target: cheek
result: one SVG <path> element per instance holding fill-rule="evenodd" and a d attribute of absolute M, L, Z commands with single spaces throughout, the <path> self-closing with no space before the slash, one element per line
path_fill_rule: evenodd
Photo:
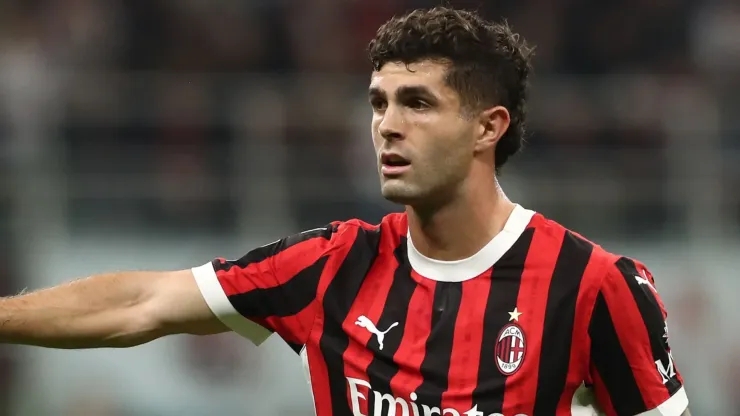
<path fill-rule="evenodd" d="M 376 151 L 380 149 L 383 145 L 384 140 L 383 139 L 376 129 L 375 128 L 372 132 L 372 137 L 373 145 Z"/>
<path fill-rule="evenodd" d="M 382 139 L 379 133 L 378 126 L 379 126 L 379 122 L 374 116 L 371 123 L 371 136 L 373 143 L 374 146 L 376 150 L 379 148 L 382 142 Z"/>
<path fill-rule="evenodd" d="M 435 148 L 435 154 L 439 156 L 438 158 L 440 162 L 449 167 L 458 166 L 458 167 L 466 165 L 473 157 L 473 147 L 474 143 L 470 132 L 462 126 L 449 126 L 439 133 L 441 134 L 437 138 Z"/>

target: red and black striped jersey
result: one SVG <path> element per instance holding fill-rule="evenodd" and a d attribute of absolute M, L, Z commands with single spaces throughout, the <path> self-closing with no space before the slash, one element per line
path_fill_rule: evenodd
<path fill-rule="evenodd" d="M 300 354 L 307 369 L 317 416 L 501 416 L 620 415 L 680 416 L 689 403 L 667 341 L 666 312 L 649 271 L 638 261 L 614 255 L 541 215 L 517 206 L 500 234 L 476 254 L 465 260 L 446 262 L 427 258 L 416 250 L 409 235 L 406 214 L 390 214 L 377 226 L 358 221 L 337 222 L 262 246 L 231 262 L 220 258 L 192 270 L 210 308 L 229 327 L 259 344 L 275 332 Z"/>

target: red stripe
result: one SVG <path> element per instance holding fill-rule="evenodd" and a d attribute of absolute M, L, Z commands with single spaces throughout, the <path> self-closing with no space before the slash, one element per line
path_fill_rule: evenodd
<path fill-rule="evenodd" d="M 442 408 L 456 409 L 462 412 L 473 407 L 472 395 L 477 383 L 484 328 L 484 316 L 486 307 L 487 297 L 481 295 L 489 293 L 491 284 L 491 271 L 462 283 L 462 295 L 454 335 L 453 346 L 448 375 L 448 389 L 442 394 Z"/>
<path fill-rule="evenodd" d="M 646 325 L 633 325 L 633 323 L 644 322 L 641 313 L 625 279 L 619 270 L 612 266 L 609 271 L 615 276 L 609 276 L 604 280 L 602 293 L 610 311 L 618 311 L 618 313 L 612 313 L 612 318 L 621 347 L 631 365 L 634 377 L 643 397 L 644 402 L 648 409 L 656 408 L 670 397 L 655 366 L 649 336 Z"/>
<path fill-rule="evenodd" d="M 267 329 L 271 328 L 281 336 L 285 341 L 297 344 L 305 344 L 307 341 L 315 320 L 317 313 L 318 303 L 315 301 L 295 315 L 286 317 L 269 317 L 263 320 L 267 323 Z M 258 323 L 265 326 L 260 320 L 254 320 Z"/>
<path fill-rule="evenodd" d="M 578 293 L 572 339 L 567 378 L 565 387 L 558 404 L 558 412 L 565 414 L 571 410 L 572 400 L 576 390 L 582 385 L 582 381 L 589 377 L 589 359 L 591 346 L 588 334 L 591 317 L 598 292 L 597 288 L 603 279 L 608 261 L 605 254 L 599 247 L 595 247 L 584 273 Z"/>
<path fill-rule="evenodd" d="M 393 270 L 399 266 L 394 256 L 387 256 L 389 261 L 375 262 L 364 281 L 348 315 L 342 325 L 344 330 L 349 336 L 349 344 L 343 355 L 345 377 L 350 377 L 364 380 L 368 379 L 366 371 L 374 357 L 373 352 L 365 347 L 373 335 L 368 331 L 355 325 L 356 319 L 363 314 L 373 322 L 377 323 L 386 304 L 387 297 L 393 282 Z M 368 414 L 368 400 L 359 400 L 361 414 Z M 369 392 L 363 386 L 361 393 L 369 399 Z M 347 399 L 351 401 L 349 389 Z"/>
<path fill-rule="evenodd" d="M 318 313 L 314 321 L 311 338 L 306 345 L 306 350 L 310 365 L 310 375 L 316 413 L 322 416 L 332 416 L 332 404 L 327 366 L 319 346 L 324 326 L 324 318 L 323 313 Z M 352 247 L 352 242 L 357 238 L 358 228 L 353 227 L 348 229 L 340 238 L 349 240 L 344 244 L 339 244 L 337 249 L 328 260 L 322 274 L 317 292 L 317 302 L 323 302 L 323 296 L 332 280 L 336 277 L 338 271 Z"/>
<path fill-rule="evenodd" d="M 401 370 L 391 379 L 390 386 L 395 396 L 410 400 L 410 395 L 422 384 L 423 380 L 420 369 L 426 353 L 426 342 L 431 332 L 431 328 L 434 294 L 437 282 L 423 277 L 412 271 L 412 278 L 419 283 L 413 293 L 408 308 L 408 316 L 414 319 L 408 319 L 399 347 L 393 357 Z"/>
<path fill-rule="evenodd" d="M 286 283 L 301 271 L 315 263 L 329 248 L 331 242 L 324 238 L 319 237 L 301 242 L 282 251 L 262 261 L 250 264 L 244 268 L 233 266 L 228 270 L 220 270 L 216 272 L 220 283 L 226 295 L 230 296 L 245 293 L 255 289 L 266 289 L 276 287 Z M 353 227 L 355 234 L 357 229 Z"/>
<path fill-rule="evenodd" d="M 532 240 L 522 276 L 517 303 L 517 309 L 521 314 L 518 321 L 524 332 L 526 352 L 522 367 L 519 371 L 507 379 L 502 414 L 533 414 L 540 362 L 540 354 L 542 346 L 542 338 L 550 279 L 555 267 L 565 233 L 565 229 L 557 225 L 553 225 L 538 214 L 532 219 L 531 226 L 536 228 Z"/>

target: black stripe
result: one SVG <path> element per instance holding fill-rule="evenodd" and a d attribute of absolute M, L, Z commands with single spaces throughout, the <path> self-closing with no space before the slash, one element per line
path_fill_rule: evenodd
<path fill-rule="evenodd" d="M 417 284 L 411 276 L 411 268 L 407 259 L 407 238 L 403 238 L 394 253 L 398 265 L 393 276 L 393 281 L 384 305 L 383 310 L 377 324 L 379 330 L 384 331 L 394 323 L 398 323 L 397 327 L 386 334 L 384 338 L 384 346 L 382 352 L 379 348 L 377 337 L 373 336 L 368 343 L 367 348 L 373 352 L 374 357 L 367 369 L 368 379 L 373 390 L 377 391 L 383 394 L 392 394 L 390 382 L 399 369 L 393 358 L 400 345 L 406 325 L 409 304 Z M 374 414 L 375 402 L 375 395 L 371 394 L 368 398 L 368 414 Z"/>
<path fill-rule="evenodd" d="M 665 323 L 662 309 L 654 291 L 646 284 L 640 284 L 636 278 L 644 278 L 639 272 L 634 262 L 630 259 L 622 257 L 616 264 L 626 281 L 635 300 L 648 333 L 651 346 L 652 355 L 654 361 L 660 360 L 664 367 L 666 368 L 672 360 L 669 355 L 670 349 L 668 341 L 664 336 L 666 334 Z M 668 391 L 671 396 L 681 388 L 681 384 L 677 377 L 671 377 L 665 385 Z"/>
<path fill-rule="evenodd" d="M 420 370 L 423 380 L 417 391 L 419 403 L 432 407 L 441 407 L 442 395 L 448 388 L 448 377 L 453 345 L 455 328 L 462 296 L 462 282 L 437 282 L 435 289 L 432 316 L 431 332 L 426 342 L 426 352 Z"/>
<path fill-rule="evenodd" d="M 299 344 L 291 342 L 286 341 L 286 343 L 296 354 L 300 354 L 301 350 L 306 346 L 303 344 Z"/>
<path fill-rule="evenodd" d="M 256 289 L 243 293 L 229 296 L 229 300 L 237 311 L 244 316 L 250 318 L 285 317 L 297 314 L 315 300 L 319 281 L 328 257 L 322 257 L 317 262 L 302 270 L 292 278 L 282 285 L 264 289 Z"/>
<path fill-rule="evenodd" d="M 632 415 L 641 413 L 647 410 L 638 386 L 625 353 L 622 349 L 608 306 L 602 294 L 599 292 L 592 315 L 589 330 L 591 341 L 591 359 L 609 394 L 613 406 L 618 414 Z"/>
<path fill-rule="evenodd" d="M 227 271 L 234 267 L 245 268 L 254 263 L 258 263 L 278 254 L 287 249 L 298 244 L 312 239 L 321 238 L 330 240 L 332 236 L 337 230 L 336 224 L 329 224 L 327 226 L 295 234 L 258 248 L 252 250 L 237 260 L 223 262 L 216 260 L 212 262 L 216 271 Z"/>
<path fill-rule="evenodd" d="M 491 284 L 484 314 L 484 330 L 482 341 L 478 374 L 478 382 L 473 394 L 473 403 L 478 404 L 480 410 L 486 414 L 502 412 L 506 379 L 507 377 L 498 370 L 496 359 L 497 338 L 500 330 L 510 322 L 508 312 L 512 312 L 517 304 L 523 270 L 535 230 L 534 228 L 528 228 L 511 248 L 493 267 L 491 278 Z"/>
<path fill-rule="evenodd" d="M 343 354 L 349 345 L 349 337 L 342 328 L 342 323 L 346 318 L 366 276 L 377 257 L 381 234 L 379 229 L 371 231 L 359 229 L 358 234 L 349 252 L 326 291 L 323 302 L 324 327 L 319 346 L 327 366 L 332 403 L 333 416 L 353 416 L 347 400 L 347 384 L 344 374 Z"/>
<path fill-rule="evenodd" d="M 550 284 L 546 307 L 540 355 L 540 363 L 534 413 L 544 415 L 555 414 L 561 396 L 565 388 L 568 372 L 576 311 L 577 299 L 583 275 L 593 252 L 593 245 L 569 232 L 566 232 L 554 270 Z"/>

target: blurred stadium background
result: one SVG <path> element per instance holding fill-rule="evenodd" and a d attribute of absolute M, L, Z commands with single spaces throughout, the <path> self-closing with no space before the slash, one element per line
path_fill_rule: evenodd
<path fill-rule="evenodd" d="M 379 24 L 394 13 L 438 2 L 419 0 L 63 0 L 4 0 L 0 7 L 0 282 L 3 295 L 46 286 L 91 273 L 124 269 L 168 269 L 200 265 L 215 256 L 235 257 L 277 237 L 332 220 L 356 217 L 374 222 L 393 207 L 380 200 L 369 132 L 366 87 L 369 71 L 363 49 Z M 737 295 L 740 291 L 740 3 L 734 0 L 481 0 L 449 3 L 478 9 L 491 18 L 507 17 L 516 30 L 538 46 L 530 125 L 532 134 L 526 152 L 512 160 L 501 180 L 512 198 L 587 235 L 609 249 L 642 259 L 653 271 L 670 312 L 669 325 L 675 357 L 686 381 L 694 415 L 740 415 L 740 337 Z M 109 416 L 312 415 L 311 399 L 297 357 L 275 337 L 259 350 L 235 335 L 205 338 L 175 337 L 130 350 L 62 351 L 7 347 L 0 349 L 0 414 Z"/>

